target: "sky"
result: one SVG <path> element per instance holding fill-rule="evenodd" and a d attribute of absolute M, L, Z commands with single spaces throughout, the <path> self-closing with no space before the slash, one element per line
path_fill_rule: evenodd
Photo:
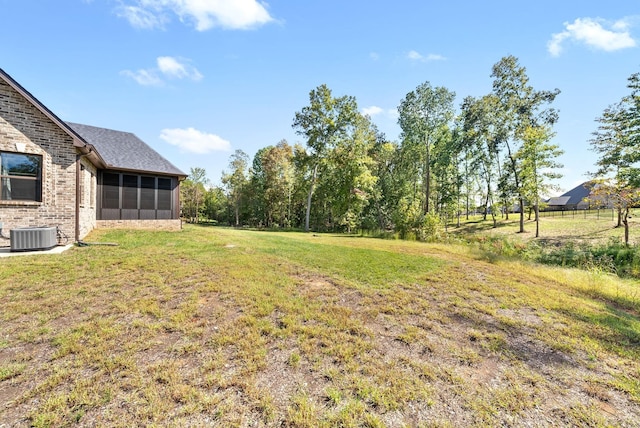
<path fill-rule="evenodd" d="M 480 97 L 492 91 L 491 67 L 506 55 L 514 55 L 526 69 L 531 85 L 538 90 L 561 90 L 552 106 L 560 111 L 553 141 L 564 150 L 558 195 L 587 180 L 598 156 L 590 150 L 589 140 L 604 109 L 631 92 L 626 86 L 629 75 L 640 71 L 640 0 L 576 0 L 520 2 L 501 0 L 469 1 L 395 0 L 272 0 L 268 2 L 245 0 L 0 0 L 0 67 L 63 120 L 134 133 L 185 173 L 196 167 L 204 168 L 212 185 L 219 185 L 232 153 L 239 148 L 253 158 L 258 149 L 286 140 L 291 144 L 307 142 L 291 128 L 295 114 L 308 104 L 310 91 L 325 83 L 335 96 L 355 96 L 360 110 L 368 115 L 389 140 L 398 141 L 397 107 L 406 94 L 425 82 L 455 91 L 457 109 L 466 96 Z"/>

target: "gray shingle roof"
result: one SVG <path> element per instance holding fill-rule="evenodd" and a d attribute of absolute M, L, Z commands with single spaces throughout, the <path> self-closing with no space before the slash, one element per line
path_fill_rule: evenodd
<path fill-rule="evenodd" d="M 583 201 L 583 199 L 589 196 L 591 192 L 590 188 L 588 186 L 588 182 L 585 182 L 568 191 L 561 196 L 570 198 L 567 203 L 572 205 L 574 204 L 576 205 Z"/>
<path fill-rule="evenodd" d="M 182 176 L 187 175 L 172 164 L 144 142 L 132 133 L 67 122 L 66 124 L 88 143 L 94 146 L 109 168 Z"/>
<path fill-rule="evenodd" d="M 559 197 L 553 197 L 548 200 L 548 205 L 555 206 L 564 206 L 569 202 L 570 198 L 569 196 L 561 196 Z"/>

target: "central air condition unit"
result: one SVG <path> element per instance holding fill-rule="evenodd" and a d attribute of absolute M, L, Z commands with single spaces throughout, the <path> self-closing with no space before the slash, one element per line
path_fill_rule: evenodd
<path fill-rule="evenodd" d="M 27 227 L 27 228 L 10 229 L 10 245 L 11 251 L 13 251 L 49 250 L 57 245 L 57 240 L 56 227 Z"/>

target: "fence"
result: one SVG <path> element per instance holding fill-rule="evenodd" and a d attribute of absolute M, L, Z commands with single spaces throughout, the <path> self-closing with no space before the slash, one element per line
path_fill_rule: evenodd
<path fill-rule="evenodd" d="M 600 209 L 579 209 L 559 211 L 540 211 L 540 218 L 551 217 L 581 218 L 587 219 L 616 221 L 616 209 L 608 208 L 602 208 Z"/>

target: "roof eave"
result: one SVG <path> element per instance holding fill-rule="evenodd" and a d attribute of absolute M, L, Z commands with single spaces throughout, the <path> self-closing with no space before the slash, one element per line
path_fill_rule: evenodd
<path fill-rule="evenodd" d="M 23 87 L 1 68 L 0 69 L 0 77 L 10 86 L 26 99 L 60 128 L 72 138 L 74 147 L 81 148 L 88 146 L 88 143 L 79 135 L 74 131 L 63 121 L 43 104 L 39 100 Z"/>
<path fill-rule="evenodd" d="M 112 165 L 105 164 L 104 168 L 102 169 L 121 172 L 129 172 L 139 174 L 147 174 L 159 176 L 176 177 L 181 181 L 187 178 L 187 175 L 183 173 L 174 173 L 162 171 L 153 171 L 143 170 L 128 168 L 117 167 Z"/>

